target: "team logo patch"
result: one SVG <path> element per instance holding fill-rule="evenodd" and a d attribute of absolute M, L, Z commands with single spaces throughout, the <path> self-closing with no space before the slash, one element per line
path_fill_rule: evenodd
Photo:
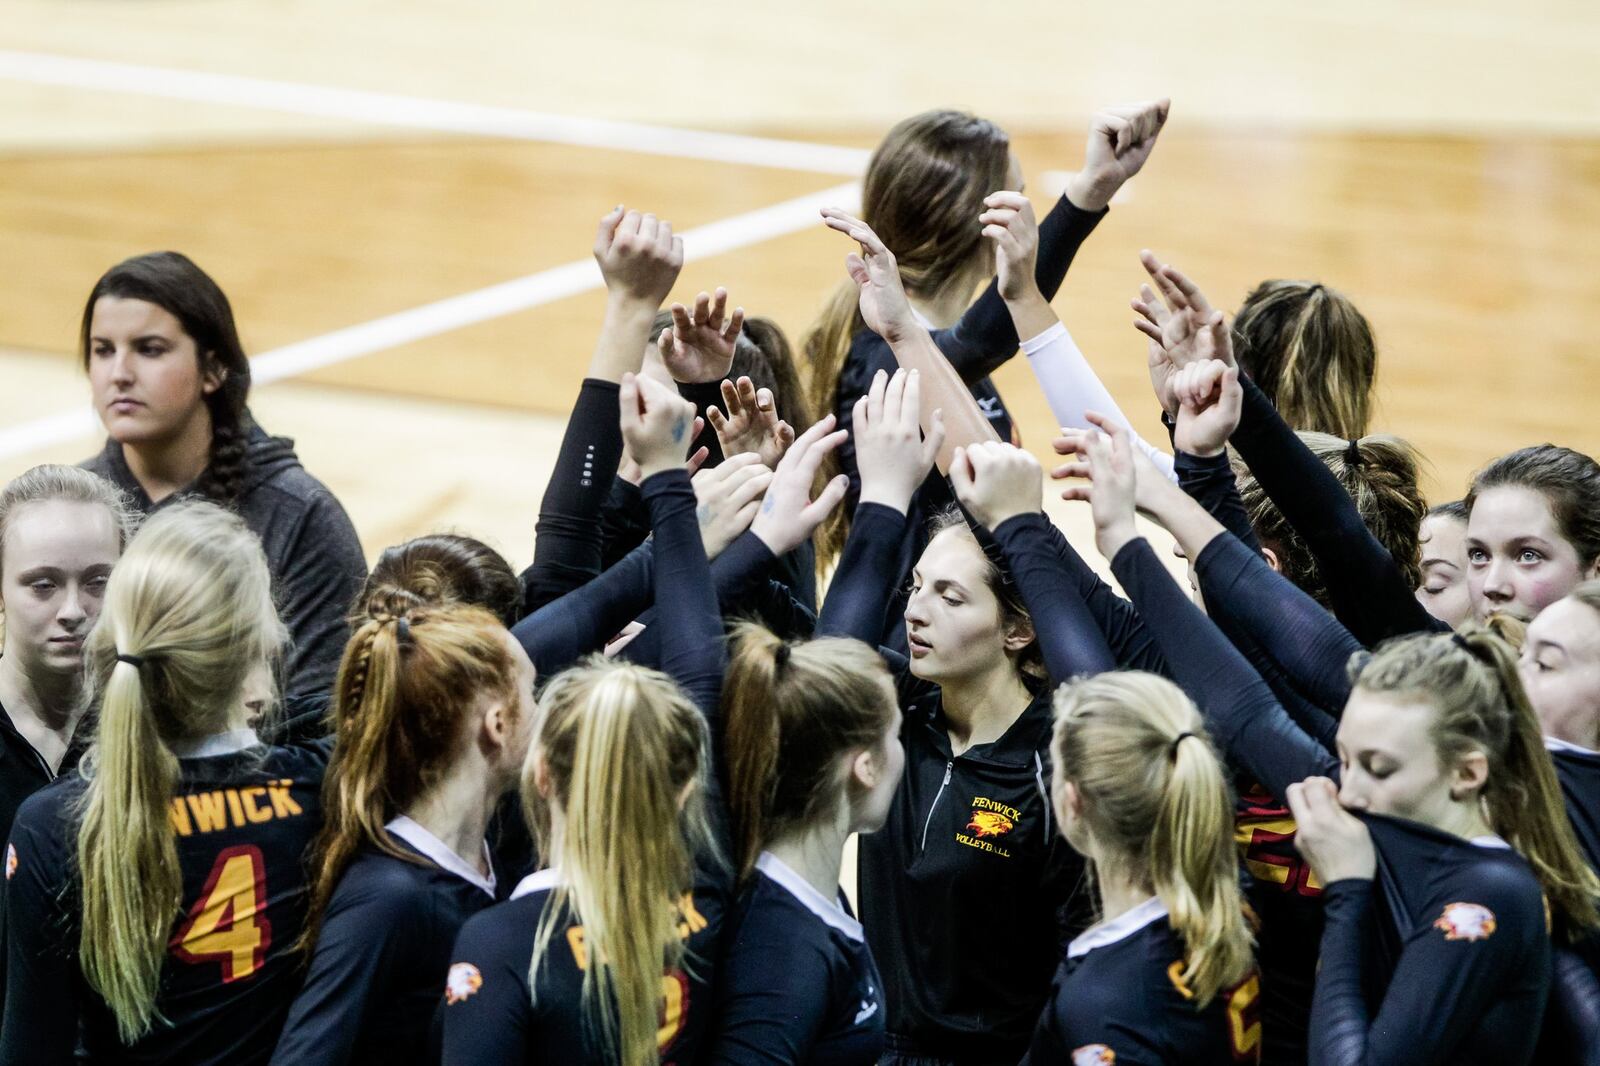
<path fill-rule="evenodd" d="M 479 991 L 483 983 L 483 978 L 477 967 L 469 963 L 455 963 L 450 968 L 447 976 L 446 999 L 447 1004 L 456 1004 L 464 1001 Z"/>
<path fill-rule="evenodd" d="M 1435 928 L 1444 932 L 1447 940 L 1459 940 L 1474 941 L 1487 939 L 1496 931 L 1497 923 L 1492 910 L 1479 904 L 1463 902 L 1456 902 L 1445 906 L 1440 918 L 1433 923 Z"/>
<path fill-rule="evenodd" d="M 1110 1066 L 1116 1062 L 1115 1052 L 1108 1046 L 1101 1044 L 1093 1044 L 1077 1048 L 1072 1053 L 1071 1060 L 1072 1066 Z"/>
<path fill-rule="evenodd" d="M 8 881 L 13 877 L 18 866 L 18 856 L 13 844 L 8 843 L 6 849 L 5 872 L 5 876 Z"/>
<path fill-rule="evenodd" d="M 966 827 L 976 837 L 980 839 L 1004 835 L 1014 829 L 1014 822 L 999 811 L 985 810 L 973 811 L 972 817 Z"/>

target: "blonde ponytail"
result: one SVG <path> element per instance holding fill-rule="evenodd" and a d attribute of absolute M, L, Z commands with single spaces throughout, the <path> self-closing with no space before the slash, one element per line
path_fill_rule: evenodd
<path fill-rule="evenodd" d="M 523 794 L 549 866 L 560 870 L 561 879 L 539 921 L 529 976 L 530 987 L 537 988 L 538 974 L 555 932 L 569 918 L 583 926 L 580 966 L 583 970 L 583 1009 L 608 1058 L 629 1066 L 658 1062 L 658 1024 L 663 1005 L 663 971 L 684 965 L 685 951 L 680 926 L 688 920 L 682 901 L 692 888 L 695 853 L 712 847 L 703 798 L 707 733 L 703 716 L 666 675 L 635 665 L 595 658 L 554 678 L 541 696 L 541 721 L 523 777 Z M 551 806 L 559 806 L 563 827 L 559 839 L 551 839 Z M 548 799 L 540 793 L 539 767 L 547 769 Z"/>
<path fill-rule="evenodd" d="M 1193 703 L 1171 682 L 1146 672 L 1106 673 L 1062 686 L 1055 697 L 1056 721 L 1052 749 L 1057 779 L 1073 783 L 1082 802 L 1082 816 L 1096 850 L 1143 880 L 1168 909 L 1170 924 L 1186 947 L 1177 982 L 1203 1008 L 1221 991 L 1245 979 L 1253 965 L 1252 938 L 1245 919 L 1232 846 L 1232 795 L 1224 769 Z"/>
<path fill-rule="evenodd" d="M 847 279 L 831 295 L 821 316 L 803 340 L 802 347 L 807 367 L 806 404 L 813 418 L 820 419 L 836 410 L 839 379 L 856 333 L 867 328 L 859 310 L 859 290 L 855 283 Z M 847 507 L 838 507 L 826 518 L 813 534 L 818 580 L 825 576 L 842 551 L 852 520 Z M 835 450 L 825 458 L 818 475 L 818 484 L 825 484 L 844 470 Z"/>
<path fill-rule="evenodd" d="M 85 654 L 89 704 L 98 721 L 96 737 L 81 766 L 88 786 L 80 802 L 77 855 L 83 905 L 79 949 L 83 977 L 114 1015 L 122 1041 L 130 1044 L 151 1030 L 168 939 L 181 911 L 181 873 L 168 814 L 180 770 L 170 746 L 176 741 L 219 732 L 235 724 L 246 680 L 255 669 L 274 658 L 285 637 L 271 600 L 270 578 L 259 541 L 236 516 L 208 503 L 186 503 L 164 510 L 146 522 L 109 578 L 100 621 L 87 640 Z"/>

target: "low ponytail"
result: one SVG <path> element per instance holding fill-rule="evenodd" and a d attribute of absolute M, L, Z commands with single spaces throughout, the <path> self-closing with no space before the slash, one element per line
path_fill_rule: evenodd
<path fill-rule="evenodd" d="M 897 702 L 891 677 L 877 652 L 858 640 L 828 637 L 800 643 L 786 643 L 758 624 L 742 623 L 734 629 L 722 700 L 729 782 L 729 802 L 740 878 L 748 876 L 762 850 L 776 840 L 838 814 L 845 797 L 838 775 L 838 760 L 849 752 L 878 748 L 893 720 Z"/>
<path fill-rule="evenodd" d="M 1194 704 L 1171 681 L 1143 672 L 1118 672 L 1072 682 L 1058 689 L 1052 751 L 1057 782 L 1070 781 L 1082 802 L 1082 816 L 1097 851 L 1141 879 L 1167 908 L 1170 925 L 1184 943 L 1185 956 L 1173 982 L 1202 1009 L 1221 992 L 1245 979 L 1253 967 L 1252 938 L 1245 917 L 1232 848 L 1232 795 L 1224 769 Z"/>
<path fill-rule="evenodd" d="M 804 338 L 802 346 L 808 370 L 806 403 L 813 418 L 821 419 L 836 410 L 839 379 L 856 333 L 867 328 L 859 308 L 859 289 L 853 281 L 846 280 L 835 289 L 818 321 Z M 819 580 L 825 576 L 841 553 L 848 535 L 851 519 L 847 507 L 837 507 L 818 527 L 813 535 Z M 825 458 L 818 474 L 820 485 L 845 472 L 835 450 Z"/>
<path fill-rule="evenodd" d="M 1390 641 L 1361 665 L 1354 684 L 1367 692 L 1393 694 L 1438 708 L 1432 734 L 1444 766 L 1474 749 L 1487 756 L 1489 773 L 1481 795 L 1490 826 L 1529 862 L 1542 887 L 1561 936 L 1575 940 L 1600 927 L 1600 881 L 1586 863 L 1567 814 L 1554 768 L 1544 744 L 1538 718 L 1522 686 L 1513 650 L 1503 640 L 1481 625 L 1468 623 L 1456 634 L 1419 634 Z"/>
<path fill-rule="evenodd" d="M 272 603 L 270 577 L 260 543 L 239 518 L 212 504 L 189 501 L 163 510 L 147 521 L 117 565 L 107 585 L 101 616 L 85 645 L 85 674 L 89 711 L 97 720 L 96 736 L 80 767 L 88 786 L 79 802 L 76 847 L 82 909 L 78 959 L 87 984 L 106 1002 L 124 1043 L 130 1044 L 151 1030 L 167 943 L 180 914 L 182 883 L 169 812 L 180 774 L 173 743 L 222 732 L 233 724 L 248 677 L 275 657 L 286 636 Z"/>
<path fill-rule="evenodd" d="M 692 889 L 695 854 L 713 849 L 703 796 L 708 746 L 704 717 L 665 674 L 629 664 L 594 658 L 553 678 L 540 698 L 542 718 L 523 776 L 523 795 L 547 865 L 562 876 L 538 922 L 528 984 L 534 989 L 553 935 L 570 918 L 582 927 L 583 1010 L 606 1060 L 636 1066 L 658 1062 L 658 1023 L 663 1004 L 662 969 L 682 967 L 686 955 L 679 926 L 694 921 L 683 900 Z M 563 833 L 553 840 L 551 807 L 562 811 Z M 541 792 L 540 767 L 549 773 Z"/>

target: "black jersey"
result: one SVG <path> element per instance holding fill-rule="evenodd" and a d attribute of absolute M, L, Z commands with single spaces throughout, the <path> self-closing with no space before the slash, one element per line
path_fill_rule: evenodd
<path fill-rule="evenodd" d="M 1515 1066 L 1532 1061 L 1551 978 L 1551 945 L 1542 890 L 1527 861 L 1495 837 L 1472 842 L 1429 827 L 1392 818 L 1364 815 L 1379 857 L 1376 879 L 1336 881 L 1326 889 L 1326 926 L 1312 1016 L 1312 1060 L 1332 1066 L 1385 1063 Z"/>
<path fill-rule="evenodd" d="M 353 859 L 330 898 L 304 984 L 293 1005 L 272 1061 L 287 1066 L 381 1062 L 395 1066 L 439 1062 L 440 1046 L 433 1015 L 444 990 L 454 940 L 467 919 L 496 901 L 494 874 L 485 877 L 417 823 L 402 816 L 387 826 L 396 843 L 416 857 L 410 861 L 368 847 Z"/>
<path fill-rule="evenodd" d="M 321 822 L 320 790 L 329 752 L 325 742 L 299 747 L 264 747 L 246 730 L 210 738 L 180 761 L 180 779 L 169 811 L 182 874 L 182 915 L 173 927 L 155 1006 L 161 1020 L 130 1048 L 121 1043 L 112 1013 L 84 982 L 78 960 L 80 909 L 76 872 L 76 805 L 87 786 L 77 774 L 61 779 L 25 802 L 16 819 L 6 859 L 8 977 L 0 1063 L 37 1065 L 70 1062 L 80 1039 L 89 1062 L 240 1066 L 267 1062 L 299 983 L 299 958 L 291 951 L 303 928 L 307 879 L 303 854 Z"/>
<path fill-rule="evenodd" d="M 1600 753 L 1546 737 L 1546 747 L 1550 753 L 1562 791 L 1567 814 L 1590 866 L 1600 872 Z"/>
<path fill-rule="evenodd" d="M 738 905 L 719 983 L 710 1062 L 720 1066 L 826 1064 L 830 1066 L 870 1066 L 877 1062 L 885 1043 L 885 1013 L 880 979 L 860 924 L 854 919 L 842 894 L 830 900 L 769 852 L 762 854 Z"/>
<path fill-rule="evenodd" d="M 443 1006 L 444 1063 L 465 1066 L 520 1066 L 524 1064 L 595 1064 L 612 1062 L 612 1052 L 598 1045 L 580 1006 L 584 972 L 589 964 L 582 925 L 565 916 L 557 921 L 534 987 L 528 983 L 536 929 L 559 881 L 557 872 L 545 869 L 522 880 L 509 901 L 490 908 L 466 921 L 456 942 L 446 980 Z M 664 1010 L 659 1037 L 662 1066 L 687 1066 L 695 1060 L 710 1025 L 713 963 L 727 900 L 725 877 L 711 876 L 694 894 L 686 894 L 679 904 L 680 932 L 685 942 L 685 966 L 663 973 Z"/>
<path fill-rule="evenodd" d="M 1056 974 L 1050 1001 L 1040 1019 L 1024 1066 L 1217 1066 L 1259 1062 L 1262 1031 L 1258 1010 L 1260 981 L 1255 974 L 1220 992 L 1202 1009 L 1181 977 L 1185 957 L 1182 941 L 1170 926 L 1167 907 L 1156 897 L 1074 939 Z"/>

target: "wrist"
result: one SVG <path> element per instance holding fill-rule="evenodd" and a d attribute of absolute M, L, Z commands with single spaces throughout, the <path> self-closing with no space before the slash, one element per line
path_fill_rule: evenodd
<path fill-rule="evenodd" d="M 887 507 L 904 515 L 909 513 L 910 502 L 915 489 L 907 490 L 901 487 L 875 485 L 863 478 L 858 496 L 858 505 L 870 503 Z"/>
<path fill-rule="evenodd" d="M 993 533 L 1010 520 L 1025 515 L 1038 513 L 1038 509 L 1034 508 L 1007 506 L 990 510 L 981 515 L 974 513 L 974 518 L 978 520 L 983 527 Z"/>
<path fill-rule="evenodd" d="M 1073 206 L 1085 212 L 1094 213 L 1106 210 L 1113 196 L 1120 186 L 1120 181 L 1114 181 L 1085 170 L 1079 172 L 1069 180 L 1063 195 Z"/>
<path fill-rule="evenodd" d="M 775 523 L 763 522 L 764 514 L 759 513 L 749 530 L 775 558 L 786 554 L 798 546 L 798 542 L 791 543 L 790 538 L 783 536 L 783 530 Z"/>
<path fill-rule="evenodd" d="M 1111 560 L 1125 547 L 1134 540 L 1139 539 L 1140 535 L 1134 521 L 1130 518 L 1126 520 L 1118 520 L 1106 526 L 1096 528 L 1096 545 L 1104 558 Z"/>
<path fill-rule="evenodd" d="M 685 468 L 684 462 L 671 456 L 665 456 L 658 459 L 653 459 L 638 463 L 638 484 L 642 487 L 644 483 L 656 475 L 675 470 L 681 470 Z"/>

